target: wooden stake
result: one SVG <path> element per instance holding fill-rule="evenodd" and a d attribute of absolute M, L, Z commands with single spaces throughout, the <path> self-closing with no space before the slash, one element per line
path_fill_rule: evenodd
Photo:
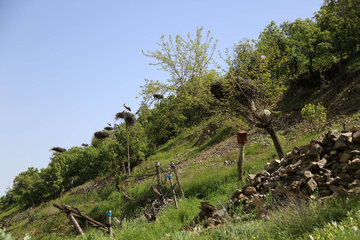
<path fill-rule="evenodd" d="M 126 128 L 127 142 L 127 147 L 128 163 L 128 175 L 130 175 L 131 171 L 130 158 L 130 154 L 129 143 L 129 139 L 128 130 L 129 132 L 128 128 L 129 128 L 128 124 L 126 124 Z"/>
<path fill-rule="evenodd" d="M 176 194 L 172 181 L 172 174 L 169 174 L 168 176 L 170 183 L 171 188 L 173 193 L 174 198 L 175 208 L 178 209 L 178 205 L 177 201 Z"/>
<path fill-rule="evenodd" d="M 110 209 L 107 213 L 108 222 L 108 226 L 110 238 L 113 238 L 113 233 L 111 219 L 111 211 Z"/>
<path fill-rule="evenodd" d="M 243 144 L 239 144 L 239 153 L 238 170 L 238 188 L 242 188 L 243 182 L 243 170 L 244 154 L 244 146 Z"/>
<path fill-rule="evenodd" d="M 68 216 L 71 222 L 74 226 L 75 227 L 78 234 L 82 236 L 84 235 L 84 234 L 80 226 L 71 212 L 70 213 L 69 211 Z"/>
<path fill-rule="evenodd" d="M 242 189 L 243 181 L 243 171 L 244 153 L 244 145 L 248 142 L 247 137 L 247 132 L 245 131 L 238 131 L 237 134 L 237 141 L 239 145 L 239 151 L 238 170 L 238 182 L 237 184 L 239 189 L 241 187 Z"/>
<path fill-rule="evenodd" d="M 160 173 L 160 163 L 159 162 L 155 162 L 156 171 L 157 177 L 157 184 L 159 188 L 161 184 Z"/>
<path fill-rule="evenodd" d="M 181 186 L 181 185 L 177 172 L 176 166 L 174 162 L 170 162 L 172 163 L 170 164 L 172 169 L 173 169 L 176 179 L 178 185 L 180 189 L 180 196 L 184 196 L 184 192 Z"/>

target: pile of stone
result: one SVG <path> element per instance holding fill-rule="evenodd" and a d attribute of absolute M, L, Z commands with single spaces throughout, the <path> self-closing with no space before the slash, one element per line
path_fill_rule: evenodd
<path fill-rule="evenodd" d="M 233 208 L 241 205 L 245 211 L 257 207 L 260 213 L 265 212 L 266 195 L 270 192 L 277 202 L 288 199 L 290 196 L 300 198 L 327 199 L 336 196 L 347 196 L 348 194 L 360 192 L 360 126 L 355 126 L 348 131 L 340 132 L 333 130 L 304 146 L 296 147 L 281 160 L 276 160 L 266 164 L 263 170 L 257 174 L 249 174 L 246 179 L 246 185 L 241 189 L 236 190 L 229 201 L 225 204 L 228 212 Z"/>
<path fill-rule="evenodd" d="M 360 126 L 356 126 L 347 131 L 340 133 L 336 130 L 331 131 L 315 140 L 308 145 L 300 147 L 296 147 L 281 160 L 275 160 L 265 165 L 264 170 L 257 174 L 249 174 L 246 179 L 246 184 L 241 190 L 237 190 L 233 195 L 231 199 L 232 203 L 236 205 L 242 204 L 245 208 L 257 207 L 261 209 L 264 207 L 264 203 L 265 195 L 271 191 L 278 200 L 287 195 L 293 195 L 302 198 L 314 198 L 318 199 L 331 198 L 337 195 L 344 196 L 353 193 L 360 193 Z"/>

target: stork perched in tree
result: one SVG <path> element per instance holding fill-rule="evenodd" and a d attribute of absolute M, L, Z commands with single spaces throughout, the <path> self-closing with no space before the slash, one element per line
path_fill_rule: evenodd
<path fill-rule="evenodd" d="M 129 111 L 131 111 L 131 109 L 128 105 L 124 104 L 123 103 L 124 108 L 128 110 Z"/>

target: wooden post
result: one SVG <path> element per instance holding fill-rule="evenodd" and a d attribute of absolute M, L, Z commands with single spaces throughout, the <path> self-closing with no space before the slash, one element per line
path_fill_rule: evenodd
<path fill-rule="evenodd" d="M 108 212 L 107 210 L 108 225 L 109 232 L 110 238 L 113 238 L 113 233 L 111 221 L 111 210 L 109 210 Z"/>
<path fill-rule="evenodd" d="M 238 131 L 237 134 L 237 141 L 239 145 L 239 151 L 238 170 L 238 188 L 242 188 L 243 182 L 243 165 L 245 152 L 244 151 L 244 146 L 247 142 L 247 132 L 245 131 Z"/>
<path fill-rule="evenodd" d="M 70 212 L 67 214 L 72 224 L 73 224 L 76 229 L 77 233 L 82 236 L 84 235 L 84 234 L 80 226 L 71 212 Z"/>
<path fill-rule="evenodd" d="M 171 188 L 173 193 L 174 198 L 175 208 L 178 209 L 178 205 L 177 201 L 176 194 L 172 181 L 172 174 L 169 174 L 168 176 L 170 183 Z"/>
<path fill-rule="evenodd" d="M 65 186 L 61 185 L 60 188 L 59 198 L 63 198 L 64 192 L 64 187 Z"/>
<path fill-rule="evenodd" d="M 238 188 L 242 188 L 243 180 L 243 170 L 244 154 L 244 146 L 243 144 L 239 144 L 239 153 L 238 170 Z"/>
<path fill-rule="evenodd" d="M 131 171 L 130 159 L 130 155 L 129 142 L 129 133 L 128 135 L 129 127 L 127 123 L 126 122 L 126 127 L 127 143 L 127 147 L 128 163 L 128 175 L 130 175 Z"/>
<path fill-rule="evenodd" d="M 157 177 L 157 184 L 159 188 L 161 184 L 160 173 L 160 163 L 159 162 L 155 162 L 156 171 Z"/>
<path fill-rule="evenodd" d="M 181 185 L 177 172 L 176 166 L 174 162 L 171 162 L 170 165 L 174 172 L 176 179 L 178 185 L 180 189 L 180 196 L 184 196 L 184 192 L 181 186 Z"/>

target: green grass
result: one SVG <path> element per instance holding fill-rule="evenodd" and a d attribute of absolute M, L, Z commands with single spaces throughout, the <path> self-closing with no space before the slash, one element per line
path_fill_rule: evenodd
<path fill-rule="evenodd" d="M 105 223 L 105 212 L 111 209 L 114 215 L 119 219 L 124 218 L 121 226 L 114 227 L 117 239 L 297 239 L 310 239 L 310 234 L 315 239 L 353 239 L 358 228 L 360 205 L 359 197 L 353 197 L 343 201 L 332 201 L 323 205 L 317 203 L 297 205 L 284 209 L 274 211 L 267 221 L 258 219 L 256 212 L 246 216 L 239 212 L 240 219 L 229 222 L 217 229 L 203 230 L 199 232 L 189 232 L 180 229 L 185 225 L 192 223 L 192 219 L 199 211 L 200 201 L 206 200 L 213 204 L 218 206 L 228 200 L 236 188 L 237 173 L 236 166 L 228 167 L 223 165 L 224 161 L 238 160 L 238 151 L 236 149 L 225 156 L 212 156 L 200 163 L 190 161 L 179 170 L 180 177 L 186 198 L 179 199 L 179 210 L 174 209 L 172 205 L 162 211 L 156 222 L 147 222 L 141 212 L 141 208 L 147 204 L 146 199 L 152 197 L 150 186 L 156 183 L 155 177 L 135 183 L 131 182 L 125 191 L 134 199 L 123 203 L 122 193 L 116 192 L 112 183 L 100 191 L 93 191 L 83 194 L 71 195 L 67 193 L 64 198 L 51 201 L 43 204 L 27 213 L 18 213 L 18 220 L 8 229 L 15 238 L 21 238 L 27 234 L 35 231 L 35 239 L 72 239 L 76 237 L 67 217 L 51 205 L 55 203 L 65 203 L 76 207 L 86 214 L 100 221 Z M 163 170 L 169 168 L 168 163 L 174 159 L 175 155 L 185 154 L 181 161 L 186 161 L 206 151 L 209 147 L 225 138 L 229 133 L 225 128 L 216 135 L 215 140 L 209 139 L 202 145 L 202 150 L 193 146 L 200 130 L 187 131 L 163 146 L 161 150 L 152 156 L 133 174 L 139 176 L 143 172 L 150 173 L 154 172 L 154 161 L 161 162 Z M 265 135 L 260 137 L 260 141 L 245 145 L 244 176 L 261 171 L 265 163 L 278 157 L 269 137 Z M 279 134 L 285 152 L 290 151 L 293 147 L 307 144 L 319 135 L 314 133 L 304 133 L 303 129 L 299 129 L 286 136 Z M 108 239 L 107 235 L 95 229 L 85 229 L 87 235 L 76 239 Z M 14 208 L 0 214 L 2 217 L 10 215 L 19 209 Z M 168 183 L 162 189 L 164 193 L 170 192 Z M 328 233 L 336 238 L 325 237 Z"/>

